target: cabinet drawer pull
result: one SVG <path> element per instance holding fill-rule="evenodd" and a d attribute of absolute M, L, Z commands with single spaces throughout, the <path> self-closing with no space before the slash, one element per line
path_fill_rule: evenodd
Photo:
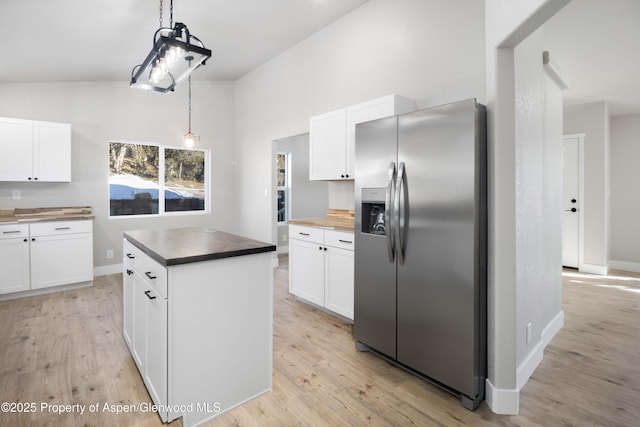
<path fill-rule="evenodd" d="M 151 276 L 151 272 L 149 271 L 150 272 L 145 272 L 145 274 L 149 279 L 153 280 L 157 278 L 157 276 Z"/>
<path fill-rule="evenodd" d="M 127 258 L 131 259 L 135 259 L 135 255 L 134 257 L 131 253 L 128 253 L 126 254 Z"/>
<path fill-rule="evenodd" d="M 57 227 L 56 226 L 55 231 L 67 230 L 69 230 L 72 228 L 70 227 Z"/>
<path fill-rule="evenodd" d="M 13 230 L 15 231 L 4 231 L 3 234 L 12 234 L 19 233 L 22 231 L 18 230 Z"/>
<path fill-rule="evenodd" d="M 143 293 L 151 300 L 158 298 L 155 296 L 150 296 L 151 290 L 148 290 Z"/>
<path fill-rule="evenodd" d="M 339 242 L 350 244 L 354 243 L 351 241 L 341 239 L 339 239 Z"/>
<path fill-rule="evenodd" d="M 133 274 L 133 270 L 127 269 L 126 272 L 128 276 L 129 274 L 129 276 Z"/>
<path fill-rule="evenodd" d="M 300 235 L 306 236 L 310 236 L 310 234 L 308 233 L 299 232 Z"/>

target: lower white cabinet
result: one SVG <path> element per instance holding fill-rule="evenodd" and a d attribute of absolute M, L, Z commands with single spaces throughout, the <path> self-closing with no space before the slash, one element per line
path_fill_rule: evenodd
<path fill-rule="evenodd" d="M 0 271 L 2 271 L 2 278 L 0 281 L 0 294 L 16 292 L 28 290 L 30 285 L 29 254 L 29 226 L 26 224 L 12 224 L 10 225 L 0 225 Z"/>
<path fill-rule="evenodd" d="M 353 233 L 342 231 L 330 230 L 289 224 L 289 292 L 300 298 L 353 320 L 354 270 Z"/>
<path fill-rule="evenodd" d="M 79 221 L 60 221 L 30 224 L 31 289 L 37 289 L 92 280 L 93 276 L 93 253 L 92 222 L 85 220 Z"/>
<path fill-rule="evenodd" d="M 3 272 L 3 279 L 0 288 L 0 294 L 42 289 L 57 286 L 90 281 L 93 279 L 93 249 L 92 220 L 75 220 L 73 221 L 50 221 L 27 224 L 12 224 L 0 225 L 0 266 Z"/>
<path fill-rule="evenodd" d="M 123 335 L 154 404 L 160 407 L 158 413 L 163 421 L 167 422 L 167 381 L 168 371 L 167 356 L 168 334 L 167 318 L 168 314 L 168 302 L 166 293 L 167 283 L 166 269 L 140 250 L 125 240 L 123 250 Z"/>

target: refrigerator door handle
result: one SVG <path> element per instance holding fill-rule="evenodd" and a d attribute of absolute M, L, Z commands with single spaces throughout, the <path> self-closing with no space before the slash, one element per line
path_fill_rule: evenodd
<path fill-rule="evenodd" d="M 396 187 L 396 166 L 395 162 L 391 162 L 389 166 L 388 177 L 388 181 L 385 198 L 385 209 L 384 216 L 385 224 L 387 229 L 386 236 L 388 258 L 389 262 L 395 262 L 395 238 L 394 227 L 392 219 L 392 200 L 394 199 Z"/>
<path fill-rule="evenodd" d="M 400 162 L 397 175 L 396 191 L 394 204 L 395 224 L 395 239 L 396 253 L 400 264 L 403 265 L 405 259 L 404 255 L 405 232 L 407 225 L 407 209 L 406 200 L 408 196 L 406 182 L 406 171 L 404 162 Z"/>

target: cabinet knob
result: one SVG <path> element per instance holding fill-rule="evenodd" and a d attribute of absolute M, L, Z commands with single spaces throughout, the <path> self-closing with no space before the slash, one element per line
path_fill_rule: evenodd
<path fill-rule="evenodd" d="M 35 241 L 37 239 L 33 238 L 32 237 L 31 241 Z"/>
<path fill-rule="evenodd" d="M 327 248 L 326 247 L 322 248 L 325 250 L 323 251 L 327 251 Z"/>
<path fill-rule="evenodd" d="M 348 178 L 349 178 L 349 174 L 346 174 L 345 177 Z"/>
<path fill-rule="evenodd" d="M 28 180 L 32 180 L 32 177 L 28 177 Z"/>
<path fill-rule="evenodd" d="M 37 176 L 36 178 L 35 176 L 34 180 L 38 180 Z"/>
<path fill-rule="evenodd" d="M 26 238 L 22 241 L 27 242 L 28 242 L 28 239 Z"/>
<path fill-rule="evenodd" d="M 318 249 L 321 250 L 323 249 L 320 245 Z"/>
<path fill-rule="evenodd" d="M 343 174 L 341 174 L 341 178 L 345 178 L 345 175 Z"/>

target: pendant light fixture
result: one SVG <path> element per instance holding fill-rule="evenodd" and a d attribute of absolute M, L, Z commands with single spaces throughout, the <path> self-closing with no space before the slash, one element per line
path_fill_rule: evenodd
<path fill-rule="evenodd" d="M 199 147 L 200 136 L 192 133 L 191 128 L 191 101 L 192 97 L 191 93 L 191 75 L 188 78 L 188 131 L 184 136 L 183 134 L 182 144 L 185 149 L 195 150 Z"/>
<path fill-rule="evenodd" d="M 160 28 L 154 33 L 153 46 L 143 63 L 134 67 L 132 71 L 130 86 L 156 92 L 167 93 L 175 90 L 175 87 L 185 80 L 196 69 L 205 63 L 212 55 L 211 50 L 207 49 L 199 38 L 191 34 L 189 30 L 185 24 L 178 22 L 173 26 L 173 0 L 170 0 L 170 27 L 163 27 L 163 0 L 160 0 Z"/>

